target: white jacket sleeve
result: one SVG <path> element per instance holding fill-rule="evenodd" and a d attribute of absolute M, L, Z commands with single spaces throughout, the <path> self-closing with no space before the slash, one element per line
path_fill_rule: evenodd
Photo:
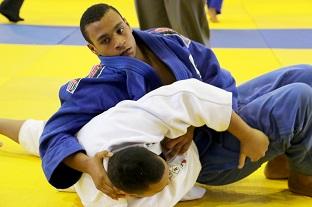
<path fill-rule="evenodd" d="M 165 136 L 169 138 L 176 138 L 186 133 L 188 126 L 192 125 L 197 127 L 205 125 L 217 131 L 224 131 L 229 127 L 232 111 L 232 95 L 231 93 L 221 89 L 194 79 L 188 79 L 173 83 L 169 86 L 165 86 L 151 92 L 138 100 L 138 105 L 141 110 L 144 110 L 161 120 L 168 130 Z"/>

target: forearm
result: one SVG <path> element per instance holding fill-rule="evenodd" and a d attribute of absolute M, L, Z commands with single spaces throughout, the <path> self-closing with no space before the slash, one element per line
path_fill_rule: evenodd
<path fill-rule="evenodd" d="M 233 111 L 232 112 L 231 118 L 229 126 L 227 130 L 237 138 L 238 140 L 243 141 L 247 139 L 251 136 L 252 136 L 252 132 L 253 128 L 248 125 L 240 116 Z"/>
<path fill-rule="evenodd" d="M 85 154 L 86 153 L 80 152 L 76 152 L 78 153 L 73 154 L 66 158 L 65 158 L 63 162 L 69 167 L 81 172 L 85 173 L 89 173 L 88 162 L 89 164 L 90 157 Z"/>

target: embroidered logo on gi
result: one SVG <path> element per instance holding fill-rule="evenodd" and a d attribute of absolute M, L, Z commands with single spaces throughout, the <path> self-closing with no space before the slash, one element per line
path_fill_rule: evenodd
<path fill-rule="evenodd" d="M 171 165 L 169 168 L 169 178 L 171 179 L 180 173 L 187 163 L 187 162 L 184 158 L 181 162 L 174 165 Z"/>
<path fill-rule="evenodd" d="M 69 82 L 67 86 L 66 91 L 68 91 L 68 92 L 73 94 L 76 89 L 77 88 L 79 83 L 81 79 L 82 78 L 76 78 L 78 79 L 74 79 Z"/>
<path fill-rule="evenodd" d="M 88 76 L 86 77 L 91 78 L 96 78 L 100 76 L 102 72 L 105 67 L 106 66 L 101 65 L 103 64 L 97 64 L 99 65 L 94 65 L 91 70 Z"/>

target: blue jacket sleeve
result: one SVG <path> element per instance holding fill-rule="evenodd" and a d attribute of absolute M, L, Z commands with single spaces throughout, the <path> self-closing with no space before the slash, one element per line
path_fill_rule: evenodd
<path fill-rule="evenodd" d="M 98 79 L 85 78 L 83 79 L 77 79 L 63 86 L 60 91 L 61 107 L 47 122 L 40 140 L 40 155 L 42 159 L 42 166 L 49 183 L 55 187 L 60 189 L 69 187 L 75 183 L 80 178 L 81 173 L 66 166 L 62 161 L 67 157 L 77 152 L 84 152 L 84 150 L 76 138 L 75 135 L 82 126 L 95 116 L 104 111 L 112 107 L 122 100 L 128 99 L 128 93 L 124 86 L 117 80 L 109 82 Z"/>

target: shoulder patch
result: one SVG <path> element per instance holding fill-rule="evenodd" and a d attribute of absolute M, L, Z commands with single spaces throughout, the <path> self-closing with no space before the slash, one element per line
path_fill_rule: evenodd
<path fill-rule="evenodd" d="M 74 93 L 74 92 L 77 88 L 81 79 L 82 78 L 76 78 L 78 79 L 74 79 L 69 82 L 68 83 L 66 90 L 68 92 L 72 94 Z"/>
<path fill-rule="evenodd" d="M 101 65 L 103 64 L 97 64 L 99 65 L 94 65 L 91 70 L 87 77 L 90 78 L 96 78 L 100 76 L 102 72 L 105 67 L 106 66 Z"/>
<path fill-rule="evenodd" d="M 163 27 L 161 28 L 156 28 L 151 31 L 154 32 L 162 34 L 166 36 L 173 35 L 179 37 L 183 42 L 188 49 L 191 43 L 191 40 L 188 38 L 171 29 L 172 28 L 167 28 Z"/>

